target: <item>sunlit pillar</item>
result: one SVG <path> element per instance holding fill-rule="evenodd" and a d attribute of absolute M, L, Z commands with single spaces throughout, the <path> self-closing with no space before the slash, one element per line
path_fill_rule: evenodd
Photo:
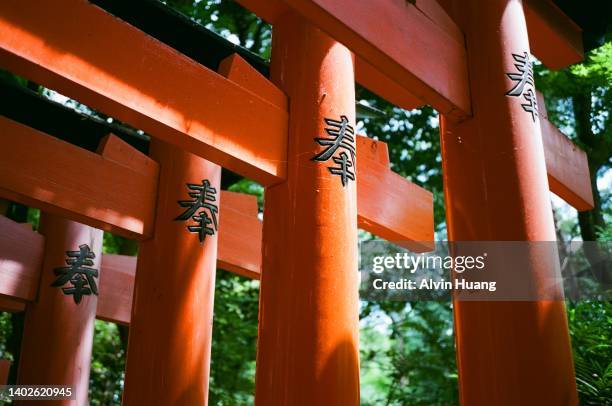
<path fill-rule="evenodd" d="M 353 56 L 348 49 L 297 15 L 286 14 L 275 21 L 273 39 L 271 72 L 272 80 L 287 93 L 290 100 L 287 179 L 281 183 L 267 188 L 265 194 L 263 244 L 263 262 L 260 293 L 260 311 L 255 403 L 262 406 L 281 405 L 359 405 L 357 229 L 355 166 L 355 89 Z"/>
<path fill-rule="evenodd" d="M 442 151 L 448 234 L 451 241 L 556 241 L 530 58 L 529 44 L 522 3 L 518 0 L 455 1 L 456 18 L 466 34 L 466 39 L 473 117 L 460 123 L 441 118 Z M 535 300 L 508 302 L 476 302 L 456 301 L 454 306 L 461 405 L 576 405 L 577 397 L 565 309 L 562 301 Z M 526 266 L 508 270 L 516 279 L 529 280 L 525 285 L 538 286 L 558 270 L 553 262 L 529 258 Z"/>
<path fill-rule="evenodd" d="M 139 250 L 128 344 L 125 387 L 123 398 L 123 405 L 207 405 L 212 333 L 212 324 L 218 231 L 221 168 L 197 156 L 165 143 L 152 139 L 150 156 L 161 164 L 154 234 L 152 239 L 141 242 Z"/>

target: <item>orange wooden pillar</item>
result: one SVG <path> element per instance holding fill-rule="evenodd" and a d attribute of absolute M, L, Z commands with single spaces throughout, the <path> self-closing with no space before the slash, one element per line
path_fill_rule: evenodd
<path fill-rule="evenodd" d="M 275 22 L 271 68 L 272 80 L 286 92 L 290 99 L 288 163 L 287 181 L 267 188 L 265 194 L 262 271 L 260 293 L 260 311 L 255 403 L 259 405 L 357 405 L 359 401 L 357 240 L 357 226 L 354 139 L 355 108 L 353 55 L 348 49 L 294 14 L 285 14 Z"/>
<path fill-rule="evenodd" d="M 7 385 L 10 367 L 11 366 L 11 362 L 9 360 L 5 359 L 0 359 L 0 385 Z"/>
<path fill-rule="evenodd" d="M 70 385 L 75 387 L 76 400 L 54 401 L 55 404 L 84 406 L 88 404 L 88 385 L 96 311 L 103 231 L 59 217 L 43 213 L 41 217 L 39 231 L 45 235 L 45 247 L 41 278 L 37 300 L 27 303 L 17 382 L 21 385 Z M 30 404 L 25 401 L 17 401 L 17 404 Z"/>
<path fill-rule="evenodd" d="M 539 122 L 535 102 L 535 91 L 529 58 L 529 46 L 522 3 L 518 0 L 458 1 L 454 2 L 457 18 L 466 34 L 473 117 L 461 123 L 455 123 L 443 118 L 441 122 L 442 151 L 449 240 L 454 241 L 555 241 L 555 236 Z M 559 301 L 473 302 L 455 302 L 455 318 L 461 405 L 574 405 L 578 403 L 564 304 Z M 554 264 L 533 261 L 524 269 L 514 269 L 517 278 L 530 278 L 537 287 L 541 277 L 556 272 Z"/>
<path fill-rule="evenodd" d="M 141 243 L 139 249 L 127 354 L 126 379 L 123 400 L 123 405 L 203 405 L 207 404 L 217 246 L 217 226 L 219 219 L 220 182 L 221 168 L 197 156 L 153 138 L 149 155 L 161 165 L 154 233 L 154 237 Z"/>

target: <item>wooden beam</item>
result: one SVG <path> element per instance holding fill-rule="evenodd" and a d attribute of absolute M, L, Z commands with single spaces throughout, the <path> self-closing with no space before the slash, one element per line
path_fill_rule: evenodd
<path fill-rule="evenodd" d="M 287 97 L 283 91 L 277 87 L 245 60 L 237 54 L 233 54 L 221 61 L 218 69 L 218 73 L 235 83 L 240 85 L 284 111 L 288 110 L 288 102 Z"/>
<path fill-rule="evenodd" d="M 10 298 L 25 301 L 30 301 L 35 299 L 37 293 L 44 246 L 44 236 L 32 231 L 30 223 L 18 223 L 4 216 L 0 216 L 0 295 L 5 295 Z M 4 306 L 0 304 L 2 308 L 8 307 L 17 310 L 15 306 Z"/>
<path fill-rule="evenodd" d="M 449 241 L 555 241 L 556 237 L 546 177 L 544 149 L 538 133 L 538 120 L 524 109 L 524 98 L 503 96 L 502 90 L 510 88 L 506 72 L 516 72 L 512 53 L 528 49 L 528 36 L 522 2 L 513 0 L 452 0 L 466 34 L 469 58 L 470 86 L 475 117 L 460 123 L 451 123 L 442 115 L 440 123 L 442 166 L 448 237 Z M 525 292 L 551 292 L 529 300 L 504 301 L 508 296 L 498 295 L 496 300 L 473 300 L 460 292 L 454 292 L 453 309 L 458 372 L 460 379 L 458 403 L 462 405 L 512 405 L 528 403 L 535 405 L 578 405 L 578 401 L 563 293 L 550 288 L 550 282 L 559 276 L 559 259 L 544 255 L 530 254 L 511 260 L 488 258 L 488 269 L 528 283 L 530 287 Z M 530 84 L 524 90 L 535 91 Z"/>
<path fill-rule="evenodd" d="M 387 146 L 384 142 L 376 141 L 368 137 L 357 136 L 357 181 L 358 223 L 361 228 L 379 237 L 418 252 L 433 250 L 434 246 L 433 194 L 391 171 Z"/>
<path fill-rule="evenodd" d="M 135 279 L 137 256 L 132 256 L 109 254 L 104 254 L 101 262 L 99 295 L 97 309 L 97 318 L 125 325 L 129 324 L 132 305 L 132 301 L 134 282 Z"/>
<path fill-rule="evenodd" d="M 13 313 L 16 312 L 21 312 L 25 310 L 26 302 L 19 300 L 9 296 L 0 295 L 0 311 Z"/>
<path fill-rule="evenodd" d="M 17 223 L 0 215 L 0 311 L 24 311 L 26 301 L 33 301 L 37 296 L 44 247 L 44 236 L 32 231 L 29 223 Z M 228 271 L 253 279 L 258 279 L 261 265 L 261 240 L 262 224 L 258 217 L 256 196 L 222 190 L 220 199 L 222 212 L 219 219 L 219 238 L 217 266 Z M 120 255 L 104 254 L 101 262 L 99 296 L 97 308 L 97 317 L 104 320 L 125 324 L 129 324 L 136 267 L 136 257 Z M 108 137 L 106 144 L 107 151 L 113 144 L 113 149 L 124 145 L 116 142 L 115 137 Z M 148 167 L 149 163 L 143 160 L 143 167 Z M 138 161 L 140 157 L 135 157 L 133 161 Z"/>
<path fill-rule="evenodd" d="M 547 174 L 550 190 L 579 211 L 593 210 L 594 204 L 587 154 L 579 148 L 553 124 L 548 119 L 546 108 L 542 94 L 538 91 L 538 104 L 540 115 L 540 126 L 542 135 Z"/>
<path fill-rule="evenodd" d="M 561 69 L 582 60 L 584 56 L 582 37 L 582 29 L 550 0 L 524 0 L 523 5 L 529 38 L 529 46 L 532 54 L 536 56 L 544 65 L 553 70 Z M 450 16 L 454 16 L 461 13 L 461 10 L 455 10 L 451 0 L 437 0 Z M 461 3 L 460 8 L 466 7 Z"/>
<path fill-rule="evenodd" d="M 413 101 L 417 99 L 431 105 L 443 114 L 459 119 L 469 116 L 471 111 L 469 96 L 466 57 L 463 37 L 456 25 L 436 2 L 428 0 L 422 7 L 407 1 L 394 0 L 366 1 L 308 0 L 285 0 L 284 3 L 277 0 L 237 0 L 244 6 L 274 24 L 290 7 L 349 48 L 356 54 L 356 73 L 368 72 L 368 64 L 405 90 L 401 99 Z M 355 79 L 380 96 L 398 100 L 388 90 L 388 82 L 368 81 L 367 77 L 361 75 Z"/>
<path fill-rule="evenodd" d="M 88 389 L 96 312 L 98 297 L 92 278 L 89 274 L 80 286 L 71 272 L 73 268 L 62 268 L 67 273 L 57 274 L 57 268 L 73 265 L 79 268 L 84 265 L 99 270 L 102 253 L 103 231 L 47 213 L 40 213 L 39 232 L 46 237 L 38 291 L 35 300 L 26 306 L 17 377 L 17 385 L 33 385 L 49 382 L 58 385 L 69 385 L 73 387 L 75 404 L 82 405 L 88 404 Z M 66 256 L 75 249 L 83 255 L 68 261 Z"/>
<path fill-rule="evenodd" d="M 253 279 L 259 279 L 261 266 L 262 223 L 258 216 L 257 198 L 255 196 L 232 192 L 222 191 L 220 199 L 219 240 L 217 262 L 219 268 Z"/>
<path fill-rule="evenodd" d="M 93 153 L 54 138 L 4 117 L 0 118 L 0 196 L 105 230 L 133 239 L 142 239 L 151 235 L 157 182 L 157 164 L 115 137 L 102 147 L 102 155 Z"/>
<path fill-rule="evenodd" d="M 396 82 L 375 68 L 370 64 L 361 59 L 357 59 L 355 66 L 355 76 L 359 84 L 391 103 L 404 109 L 409 110 L 421 107 L 425 102 L 419 99 Z"/>
<path fill-rule="evenodd" d="M 242 175 L 264 184 L 275 184 L 285 176 L 286 156 L 287 112 L 249 92 L 229 80 L 206 68 L 85 0 L 60 0 L 50 3 L 31 0 L 11 0 L 0 2 L 0 66 L 49 87 L 127 123 L 167 142 L 181 147 Z"/>
<path fill-rule="evenodd" d="M 566 15 L 550 0 L 524 0 L 525 16 L 529 37 L 529 43 L 531 51 L 544 65 L 553 70 L 557 70 L 579 62 L 584 59 L 584 52 L 582 38 L 582 29 Z"/>
<path fill-rule="evenodd" d="M 431 193 L 396 174 L 391 171 L 386 143 L 359 136 L 357 144 L 358 154 L 357 164 L 358 222 L 361 228 L 379 237 L 418 251 L 425 251 L 433 249 L 434 230 L 433 217 L 433 197 Z M 259 94 L 272 103 L 286 103 L 284 94 L 276 87 L 266 87 L 266 82 L 261 82 L 261 75 L 252 67 L 236 54 L 221 62 L 220 72 L 246 89 Z M 258 278 L 260 262 L 252 262 L 250 266 L 257 265 L 256 274 L 244 275 Z M 240 234 L 233 233 L 238 240 L 234 243 L 226 246 L 236 246 L 240 239 Z M 256 203 L 253 199 L 250 210 L 256 210 Z M 387 83 L 392 86 L 393 81 Z M 260 234 L 257 241 L 261 241 Z"/>

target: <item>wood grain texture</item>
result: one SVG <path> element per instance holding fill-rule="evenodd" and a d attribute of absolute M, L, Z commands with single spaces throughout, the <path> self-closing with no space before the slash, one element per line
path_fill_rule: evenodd
<path fill-rule="evenodd" d="M 423 104 L 430 104 L 440 112 L 457 119 L 465 118 L 471 114 L 465 47 L 461 31 L 443 9 L 432 1 L 411 3 L 403 0 L 359 1 L 319 0 L 239 0 L 239 3 L 273 24 L 283 17 L 289 8 L 294 10 L 353 51 L 356 56 L 356 73 L 365 72 L 369 69 L 362 64 L 366 62 L 398 85 L 406 94 L 398 97 L 389 92 L 389 83 L 370 80 L 362 74 L 356 77 L 357 81 L 375 93 L 392 101 L 411 100 L 422 100 Z"/>
<path fill-rule="evenodd" d="M 217 267 L 253 279 L 259 279 L 260 275 L 261 265 L 262 221 L 258 219 L 258 211 L 257 200 L 255 196 L 232 192 L 222 191 L 221 196 L 221 212 L 219 226 L 219 243 L 217 261 Z"/>
<path fill-rule="evenodd" d="M 426 251 L 433 248 L 433 197 L 431 193 L 390 171 L 390 163 L 386 144 L 366 137 L 358 137 L 357 182 L 357 194 L 358 223 L 361 228 L 387 240 L 417 251 Z M 220 233 L 220 239 L 227 238 L 235 239 L 232 244 L 220 244 L 220 247 L 235 247 L 245 254 L 244 258 L 241 262 L 238 255 L 234 255 L 234 263 L 225 261 L 224 266 L 235 267 L 236 262 L 244 265 L 229 270 L 251 277 L 259 277 L 259 268 L 261 259 L 260 246 L 240 247 L 242 238 L 255 238 L 259 245 L 261 240 L 261 226 L 256 219 L 256 202 L 253 198 L 250 207 L 231 217 L 232 222 L 241 221 L 241 216 L 246 217 L 241 228 L 232 227 L 229 233 Z M 237 55 L 232 55 L 221 64 L 220 71 L 229 78 L 245 88 L 262 95 L 271 102 L 278 103 L 286 102 L 286 97 L 282 91 L 268 81 Z M 392 81 L 388 81 L 390 92 L 396 88 Z M 226 255 L 226 251 L 220 251 L 220 257 Z M 224 211 L 229 208 L 224 203 Z M 250 217 L 244 215 L 250 211 Z M 247 234 L 241 235 L 248 228 Z M 241 196 L 242 201 L 248 197 Z M 405 100 L 410 103 L 419 102 Z"/>
<path fill-rule="evenodd" d="M 594 203 L 587 154 L 577 146 L 552 123 L 548 119 L 545 102 L 542 93 L 537 91 L 538 105 L 540 116 L 540 125 L 542 136 L 548 181 L 550 191 L 559 196 L 578 211 L 585 211 L 593 209 Z"/>
<path fill-rule="evenodd" d="M 17 384 L 24 385 L 44 384 L 71 385 L 75 393 L 75 401 L 70 402 L 77 405 L 88 405 L 88 389 L 96 309 L 98 296 L 91 294 L 85 294 L 80 298 L 67 293 L 61 289 L 73 285 L 68 283 L 62 286 L 53 286 L 58 277 L 54 270 L 67 265 L 67 251 L 79 250 L 79 247 L 86 244 L 92 253 L 91 266 L 85 262 L 84 266 L 99 270 L 101 257 L 103 234 L 101 230 L 45 213 L 41 213 L 39 230 L 45 237 L 45 244 L 39 288 L 36 300 L 28 303 L 26 310 L 20 353 Z"/>
<path fill-rule="evenodd" d="M 357 139 L 357 160 L 358 221 L 361 228 L 379 237 L 418 252 L 433 250 L 434 244 L 433 194 L 391 171 L 389 164 L 389 158 L 386 144 L 361 135 Z"/>
<path fill-rule="evenodd" d="M 151 37 L 84 0 L 59 0 L 51 3 L 28 0 L 23 1 L 9 0 L 0 3 L 0 66 L 42 84 L 145 131 L 153 136 L 192 152 L 244 176 L 266 184 L 278 183 L 285 175 L 287 112 L 270 103 L 261 103 L 262 99 Z"/>
<path fill-rule="evenodd" d="M 114 136 L 106 143 L 101 155 L 90 152 L 3 117 L 0 117 L 0 196 L 18 202 L 133 239 L 141 239 L 151 236 L 157 184 L 157 163 L 143 156 L 135 160 L 138 153 Z M 120 151 L 110 152 L 112 145 L 121 147 L 128 157 L 120 158 Z"/>
<path fill-rule="evenodd" d="M 218 73 L 235 83 L 245 88 L 284 111 L 288 109 L 288 102 L 287 97 L 282 90 L 277 87 L 242 58 L 237 54 L 233 54 L 221 61 L 218 69 Z"/>
<path fill-rule="evenodd" d="M 128 325 L 130 319 L 132 304 L 134 282 L 136 271 L 136 267 L 137 257 L 124 255 L 104 254 L 102 258 L 101 267 L 101 272 L 98 303 L 97 308 L 97 318 L 122 324 Z"/>
<path fill-rule="evenodd" d="M 550 0 L 524 0 L 525 17 L 529 36 L 529 43 L 531 51 L 544 65 L 553 70 L 557 70 L 579 62 L 584 59 L 584 52 L 582 38 L 582 30 Z"/>
<path fill-rule="evenodd" d="M 0 301 L 0 308 L 4 308 L 18 310 L 20 306 L 16 304 L 11 304 L 9 299 L 16 299 L 26 301 L 34 300 L 37 294 L 44 247 L 44 237 L 31 229 L 31 225 L 14 222 L 6 217 L 0 215 L 0 295 L 6 295 L 4 306 Z"/>

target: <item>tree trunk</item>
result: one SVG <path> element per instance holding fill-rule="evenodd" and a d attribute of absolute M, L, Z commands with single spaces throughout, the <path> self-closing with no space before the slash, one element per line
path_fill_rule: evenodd
<path fill-rule="evenodd" d="M 605 224 L 601 208 L 601 196 L 597 186 L 597 175 L 599 170 L 607 161 L 607 151 L 602 137 L 598 137 L 593 133 L 591 119 L 592 111 L 591 92 L 588 88 L 585 92 L 576 94 L 572 98 L 575 121 L 575 127 L 577 138 L 586 150 L 589 166 L 594 204 L 594 208 L 589 211 L 578 213 L 578 217 L 582 239 L 586 242 L 591 241 L 596 241 L 598 231 L 604 228 Z M 608 260 L 597 244 L 587 242 L 584 247 L 585 255 L 590 264 L 594 277 L 600 283 L 602 288 L 606 289 L 612 286 L 612 270 Z"/>

